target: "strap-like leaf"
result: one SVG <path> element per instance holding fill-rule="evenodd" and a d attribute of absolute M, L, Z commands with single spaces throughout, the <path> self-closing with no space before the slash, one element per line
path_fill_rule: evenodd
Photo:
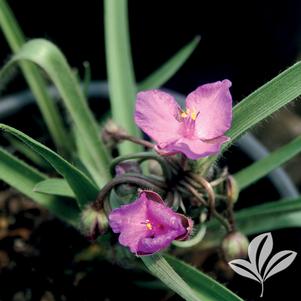
<path fill-rule="evenodd" d="M 279 201 L 271 202 L 241 210 L 235 213 L 235 218 L 238 229 L 245 234 L 249 235 L 286 228 L 295 227 L 301 227 L 301 197 L 296 199 L 284 199 Z M 206 237 L 202 243 L 202 248 L 213 247 L 219 245 L 222 238 L 225 234 L 219 223 L 214 220 L 208 224 Z"/>
<path fill-rule="evenodd" d="M 239 187 L 239 189 L 243 189 L 247 187 L 251 184 L 254 183 L 261 178 L 265 176 L 270 172 L 284 163 L 296 155 L 301 151 L 301 136 L 295 139 L 291 142 L 276 150 L 266 157 L 256 162 L 236 173 L 234 176 Z"/>
<path fill-rule="evenodd" d="M 127 0 L 104 0 L 105 20 L 105 37 L 107 70 L 109 83 L 110 97 L 113 119 L 122 127 L 132 135 L 139 136 L 140 132 L 136 126 L 133 119 L 135 98 L 136 94 L 136 87 L 130 46 L 128 25 L 127 6 L 128 5 Z M 126 154 L 134 152 L 141 151 L 141 147 L 129 142 L 125 142 L 120 145 L 121 154 Z"/>
<path fill-rule="evenodd" d="M 252 127 L 296 98 L 301 94 L 301 62 L 298 62 L 253 92 L 234 107 L 233 114 L 233 121 L 231 129 L 228 131 L 227 135 L 233 139 L 227 143 L 226 147 L 234 141 L 241 135 L 247 131 Z"/>
<path fill-rule="evenodd" d="M 162 86 L 166 82 L 177 72 L 190 56 L 193 52 L 199 43 L 201 37 L 197 36 L 190 42 L 181 49 L 166 62 L 161 66 L 154 72 L 140 83 L 138 85 L 138 91 L 158 88 Z"/>
<path fill-rule="evenodd" d="M 99 138 L 99 133 L 97 124 L 87 105 L 86 101 L 82 93 L 81 89 L 66 60 L 62 53 L 54 44 L 42 39 L 35 39 L 26 43 L 20 50 L 5 66 L 0 73 L 0 80 L 13 64 L 25 61 L 31 62 L 42 68 L 49 76 L 60 93 L 61 97 L 77 128 L 83 143 L 92 158 L 94 163 L 104 180 L 108 180 L 110 176 L 108 172 L 108 166 L 109 158 L 106 149 Z"/>
<path fill-rule="evenodd" d="M 197 296 L 197 295 L 187 283 L 177 274 L 163 257 L 158 254 L 154 254 L 156 255 L 141 257 L 141 258 L 144 263 L 153 275 L 160 279 L 164 284 L 182 297 L 188 301 L 204 301 Z"/>
<path fill-rule="evenodd" d="M 47 179 L 37 183 L 34 188 L 34 191 L 37 192 L 50 195 L 64 196 L 65 197 L 75 198 L 74 192 L 72 190 L 68 184 L 66 180 L 62 179 L 54 178 L 50 178 L 52 179 Z"/>
<path fill-rule="evenodd" d="M 199 296 L 200 300 L 207 301 L 243 301 L 239 297 L 222 285 L 195 268 L 180 260 L 172 256 L 164 255 L 164 256 L 167 261 L 172 267 L 195 292 Z"/>
<path fill-rule="evenodd" d="M 53 151 L 30 137 L 19 131 L 13 128 L 3 124 L 0 124 L 0 129 L 14 136 L 30 147 L 38 153 L 54 167 L 58 173 L 59 173 L 66 179 L 77 198 L 80 207 L 84 206 L 88 203 L 95 200 L 97 196 L 98 190 L 94 184 L 80 171 Z"/>
<path fill-rule="evenodd" d="M 41 181 L 46 179 L 46 176 L 29 166 L 27 164 L 13 156 L 6 151 L 0 147 L 0 179 L 12 186 L 42 206 L 46 208 L 51 212 L 60 218 L 74 225 L 78 223 L 80 213 L 77 204 L 73 200 L 71 201 L 66 199 L 60 198 L 53 196 L 45 195 L 34 192 L 33 189 L 37 183 Z"/>
<path fill-rule="evenodd" d="M 46 83 L 37 67 L 24 62 L 20 64 L 21 69 L 28 84 L 37 101 L 39 107 L 53 140 L 59 151 L 65 154 L 71 151 L 71 141 L 67 138 L 68 136 L 58 110 L 55 103 L 47 91 Z M 13 14 L 5 0 L 0 0 L 0 27 L 2 30 L 10 47 L 14 53 L 17 53 L 26 41 L 26 40 Z"/>

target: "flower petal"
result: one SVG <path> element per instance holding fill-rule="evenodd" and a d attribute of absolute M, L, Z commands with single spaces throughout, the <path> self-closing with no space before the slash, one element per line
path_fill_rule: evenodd
<path fill-rule="evenodd" d="M 133 253 L 136 253 L 137 251 L 139 240 L 147 235 L 147 228 L 143 222 L 147 220 L 147 200 L 145 195 L 141 195 L 141 197 L 136 201 L 130 204 L 121 206 L 120 208 L 115 209 L 110 213 L 109 218 L 109 223 L 114 233 L 121 233 L 119 237 L 119 242 L 124 246 L 128 246 Z"/>
<path fill-rule="evenodd" d="M 147 134 L 154 140 L 159 144 L 167 144 L 177 139 L 178 135 L 179 122 L 176 119 L 180 109 L 175 100 L 172 96 L 167 93 L 157 90 L 148 90 L 150 91 L 139 92 L 137 95 L 135 117 L 135 121 L 138 126 Z"/>
<path fill-rule="evenodd" d="M 222 135 L 231 127 L 232 115 L 232 98 L 229 89 L 232 83 L 228 80 L 224 80 L 213 83 L 202 85 L 188 95 L 186 101 L 186 107 L 192 111 L 198 113 L 196 121 L 196 134 L 201 139 L 212 139 Z"/>
<path fill-rule="evenodd" d="M 158 203 L 161 204 L 165 205 L 165 204 L 160 195 L 157 193 L 153 191 L 147 190 L 142 190 L 140 194 L 139 195 L 140 198 L 143 194 L 145 198 L 149 201 L 153 201 Z"/>
<path fill-rule="evenodd" d="M 170 208 L 165 205 L 156 202 L 149 202 L 148 205 L 147 215 L 149 220 L 151 220 L 154 225 L 159 224 L 165 227 L 161 230 L 164 231 L 175 230 L 179 232 L 178 236 L 182 235 L 185 231 L 185 229 L 183 225 L 182 226 L 182 221 L 181 217 Z M 161 231 L 157 230 L 157 233 Z"/>
<path fill-rule="evenodd" d="M 141 239 L 138 245 L 138 249 L 137 254 L 140 255 L 150 255 L 155 253 L 161 250 L 166 248 L 170 245 L 172 241 L 176 239 L 178 233 L 176 230 L 172 230 L 161 234 L 154 237 L 148 237 Z"/>
<path fill-rule="evenodd" d="M 168 247 L 172 241 L 176 239 L 185 235 L 187 231 L 183 225 L 181 216 L 165 205 L 161 204 L 157 202 L 149 202 L 147 214 L 148 214 L 148 219 L 151 220 L 154 227 L 153 235 L 141 239 L 138 245 L 138 254 L 143 255 L 152 254 Z"/>
<path fill-rule="evenodd" d="M 182 138 L 175 142 L 167 146 L 164 150 L 172 152 L 172 151 L 176 151 L 180 152 L 184 154 L 189 158 L 194 160 L 208 156 L 219 152 L 222 144 L 230 139 L 226 136 L 222 136 L 208 141 L 203 141 L 199 139 L 194 139 Z"/>

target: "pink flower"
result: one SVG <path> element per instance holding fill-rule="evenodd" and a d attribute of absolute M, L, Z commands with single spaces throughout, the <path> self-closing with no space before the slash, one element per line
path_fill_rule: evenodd
<path fill-rule="evenodd" d="M 137 125 L 157 143 L 156 148 L 157 152 L 164 155 L 179 153 L 184 153 L 189 159 L 196 159 L 211 155 L 219 152 L 222 144 L 230 139 L 223 134 L 231 127 L 232 115 L 232 98 L 229 89 L 232 83 L 228 80 L 224 80 L 213 83 L 202 85 L 186 97 L 186 109 L 182 110 L 170 94 L 157 90 L 151 90 L 138 93 L 136 102 L 135 121 Z"/>
<path fill-rule="evenodd" d="M 109 216 L 109 223 L 114 233 L 120 233 L 119 237 L 119 241 L 121 245 L 129 247 L 132 252 L 138 255 L 150 255 L 163 249 L 169 246 L 174 239 L 181 240 L 187 239 L 192 230 L 193 223 L 192 220 L 180 214 L 176 213 L 166 206 L 162 199 L 157 193 L 150 191 L 142 191 L 136 200 L 132 203 L 113 210 Z"/>

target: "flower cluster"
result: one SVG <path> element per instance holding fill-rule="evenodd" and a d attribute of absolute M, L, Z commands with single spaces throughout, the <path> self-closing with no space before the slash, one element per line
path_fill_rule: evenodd
<path fill-rule="evenodd" d="M 176 102 L 172 96 L 162 91 L 156 90 L 151 90 L 138 93 L 136 102 L 135 119 L 136 124 L 151 138 L 156 142 L 155 149 L 160 155 L 172 155 L 180 153 L 194 160 L 218 153 L 222 144 L 230 139 L 224 133 L 230 128 L 232 119 L 232 99 L 229 89 L 232 83 L 228 80 L 221 81 L 201 86 L 187 96 L 186 101 L 186 108 L 182 109 Z M 142 190 L 134 202 L 113 210 L 109 216 L 109 223 L 114 233 L 120 233 L 119 238 L 120 244 L 129 247 L 131 251 L 137 255 L 150 255 L 168 247 L 173 240 L 186 240 L 192 231 L 193 221 L 189 218 L 172 210 L 167 205 L 157 193 L 147 190 Z"/>

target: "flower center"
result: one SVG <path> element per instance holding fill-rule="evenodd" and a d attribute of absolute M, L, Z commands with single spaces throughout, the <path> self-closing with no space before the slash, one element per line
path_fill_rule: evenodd
<path fill-rule="evenodd" d="M 153 227 L 150 221 L 147 219 L 145 222 L 146 227 L 148 230 L 152 230 L 153 228 Z"/>
<path fill-rule="evenodd" d="M 181 114 L 180 114 L 182 118 L 186 118 L 190 117 L 191 119 L 195 121 L 197 117 L 198 114 L 197 113 L 195 110 L 190 110 L 188 107 L 186 110 L 181 112 Z"/>

